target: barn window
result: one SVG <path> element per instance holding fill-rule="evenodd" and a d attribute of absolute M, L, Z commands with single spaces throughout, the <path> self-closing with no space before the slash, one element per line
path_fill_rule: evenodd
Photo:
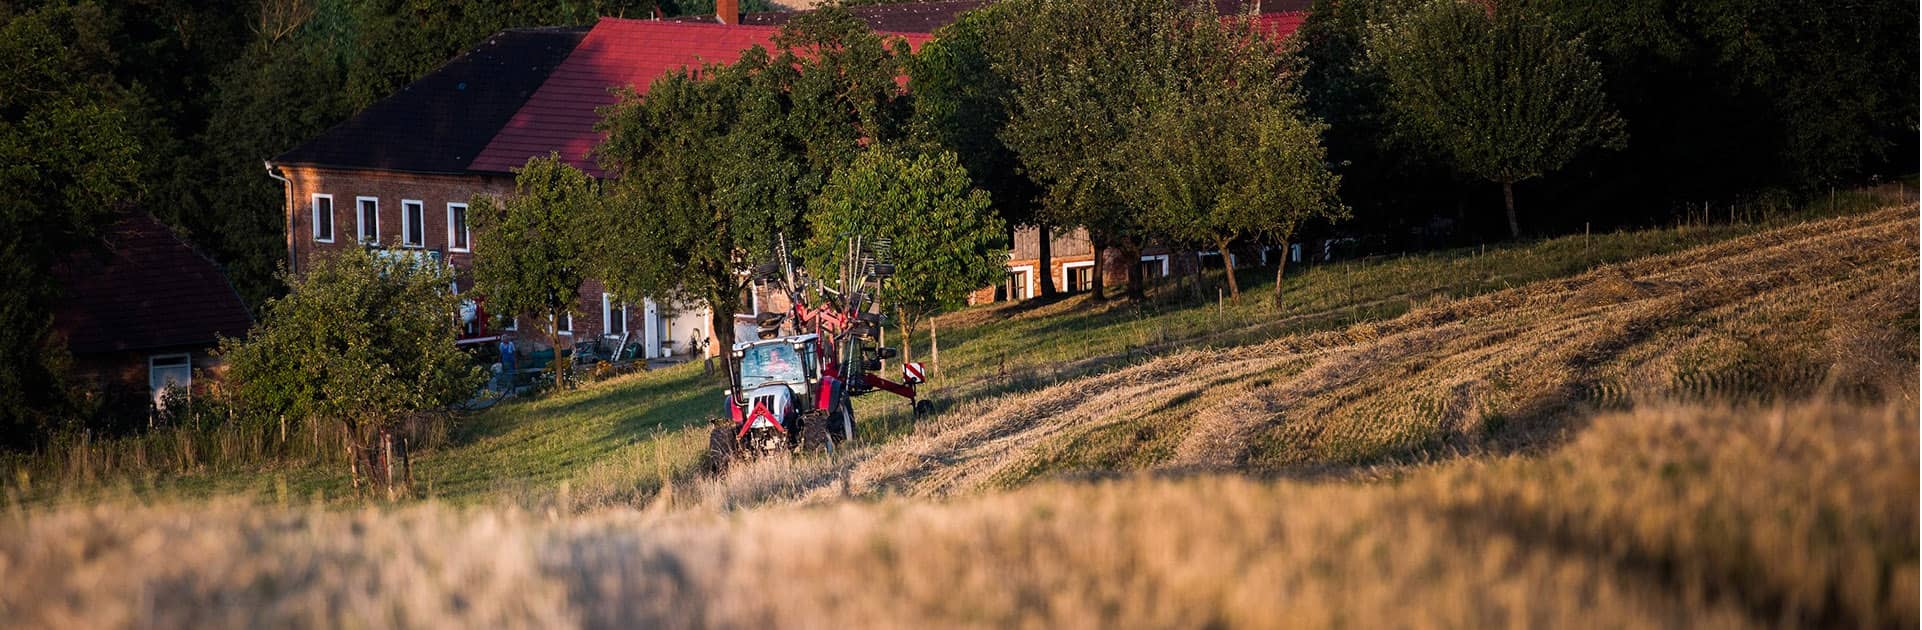
<path fill-rule="evenodd" d="M 356 198 L 357 210 L 357 221 L 358 241 L 363 244 L 378 244 L 379 240 L 378 215 L 378 198 L 362 196 Z"/>
<path fill-rule="evenodd" d="M 417 200 L 403 200 L 403 246 L 416 248 L 424 247 L 424 202 Z"/>
<path fill-rule="evenodd" d="M 333 197 L 329 194 L 314 194 L 312 198 L 313 230 L 313 239 L 318 242 L 330 243 L 334 241 Z"/>
<path fill-rule="evenodd" d="M 186 354 L 151 355 L 149 362 L 149 375 L 150 397 L 156 409 L 164 409 L 169 396 L 168 391 L 176 392 L 172 396 L 185 396 L 190 392 L 192 375 L 191 370 L 191 356 Z"/>
<path fill-rule="evenodd" d="M 611 294 L 603 293 L 603 334 L 610 337 L 619 337 L 627 332 L 627 304 L 619 301 Z"/>
<path fill-rule="evenodd" d="M 1090 261 L 1064 263 L 1062 267 L 1062 285 L 1066 291 L 1072 293 L 1090 290 L 1093 284 L 1094 262 Z"/>
<path fill-rule="evenodd" d="M 448 242 L 450 251 L 463 252 L 470 251 L 470 233 L 467 219 L 468 205 L 464 203 L 449 203 L 447 207 L 448 219 Z"/>

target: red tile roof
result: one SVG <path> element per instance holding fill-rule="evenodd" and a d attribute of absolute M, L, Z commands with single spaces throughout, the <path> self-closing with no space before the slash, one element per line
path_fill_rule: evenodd
<path fill-rule="evenodd" d="M 616 87 L 630 85 L 643 94 L 654 79 L 675 70 L 707 63 L 730 63 L 754 45 L 769 47 L 778 27 L 603 18 L 469 165 L 471 171 L 507 173 L 522 166 L 530 158 L 556 152 L 573 165 L 598 178 L 603 173 L 588 153 L 601 140 L 594 128 L 600 117 L 596 109 L 616 103 Z M 884 33 L 903 37 L 916 46 L 930 38 L 926 33 Z"/>
<path fill-rule="evenodd" d="M 141 212 L 117 223 L 108 233 L 108 256 L 79 255 L 54 270 L 64 292 L 55 310 L 54 328 L 66 336 L 71 351 L 77 354 L 212 345 L 219 336 L 242 336 L 251 324 L 251 316 L 220 269 L 209 259 L 200 255 L 152 216 Z"/>

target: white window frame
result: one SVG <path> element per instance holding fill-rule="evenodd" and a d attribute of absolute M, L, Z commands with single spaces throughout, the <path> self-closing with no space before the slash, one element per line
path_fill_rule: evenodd
<path fill-rule="evenodd" d="M 1210 256 L 1214 256 L 1218 257 L 1223 255 L 1219 250 L 1210 250 L 1206 251 L 1197 251 L 1197 257 Z M 1227 259 L 1229 263 L 1239 267 L 1238 257 L 1231 253 L 1230 252 Z"/>
<path fill-rule="evenodd" d="M 1065 262 L 1061 265 L 1060 286 L 1063 291 L 1069 290 L 1070 269 L 1089 268 L 1095 267 L 1095 261 L 1089 260 L 1090 261 Z M 1083 290 L 1092 290 L 1092 279 L 1090 286 Z"/>
<path fill-rule="evenodd" d="M 175 367 L 182 364 L 186 369 L 186 381 L 178 384 L 188 396 L 191 396 L 192 378 L 192 354 L 180 353 L 171 353 L 169 354 L 158 354 L 149 356 L 149 399 L 156 408 L 164 408 L 160 395 L 162 391 L 155 388 L 154 377 L 154 371 L 156 364 L 164 360 L 169 361 L 177 360 L 183 362 L 179 364 L 170 363 L 167 367 Z"/>
<path fill-rule="evenodd" d="M 562 313 L 566 324 L 565 329 L 561 329 L 557 326 L 557 334 L 572 337 L 574 334 L 574 323 L 571 312 Z M 556 319 L 550 315 L 550 322 L 556 322 Z"/>
<path fill-rule="evenodd" d="M 506 324 L 501 327 L 502 331 L 518 332 L 518 317 L 509 316 L 507 320 Z"/>
<path fill-rule="evenodd" d="M 469 204 L 460 202 L 449 202 L 447 206 L 447 214 L 448 252 L 471 252 L 471 226 L 469 222 L 472 216 L 468 216 Z M 457 242 L 455 231 L 454 211 L 457 206 L 462 213 L 463 219 L 460 223 L 462 232 Z M 455 247 L 456 242 L 465 243 L 465 247 Z"/>
<path fill-rule="evenodd" d="M 1007 271 L 1011 274 L 1021 272 L 1027 273 L 1024 289 L 1025 297 L 1019 299 L 1009 295 L 1010 301 L 1032 299 L 1036 296 L 1036 287 L 1037 279 L 1035 274 L 1036 270 L 1035 265 L 1010 265 Z"/>
<path fill-rule="evenodd" d="M 426 244 L 425 237 L 426 228 L 425 223 L 424 201 L 411 199 L 402 199 L 402 214 L 401 221 L 402 235 L 401 246 L 405 248 L 425 248 Z M 420 234 L 413 234 L 409 213 L 409 206 L 420 208 L 421 225 Z"/>
<path fill-rule="evenodd" d="M 1141 262 L 1152 262 L 1159 261 L 1161 268 L 1160 277 L 1169 277 L 1169 256 L 1166 254 L 1159 254 L 1157 255 L 1145 255 L 1141 256 Z"/>
<path fill-rule="evenodd" d="M 615 338 L 616 336 L 611 330 L 611 325 L 614 321 L 613 316 L 615 311 L 614 304 L 616 299 L 612 294 L 603 292 L 602 297 L 603 325 L 601 329 L 604 337 Z M 620 302 L 618 310 L 620 321 L 623 325 L 623 333 L 628 333 L 628 303 Z"/>
<path fill-rule="evenodd" d="M 355 205 L 357 236 L 358 242 L 362 244 L 379 244 L 380 240 L 379 229 L 379 197 L 367 196 L 355 196 Z M 374 219 L 372 226 L 366 225 L 366 219 L 361 210 L 362 202 L 372 202 L 374 209 Z"/>
<path fill-rule="evenodd" d="M 310 196 L 310 215 L 313 241 L 323 243 L 334 243 L 337 229 L 335 218 L 334 196 L 331 194 L 315 193 Z M 329 229 L 326 237 L 322 238 L 319 228 L 321 216 L 319 205 L 321 199 L 327 200 L 328 204 L 327 225 Z"/>

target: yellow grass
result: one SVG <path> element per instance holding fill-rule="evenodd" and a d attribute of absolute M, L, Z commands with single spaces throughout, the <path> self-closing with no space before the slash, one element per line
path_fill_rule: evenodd
<path fill-rule="evenodd" d="M 1580 438 L 1545 458 L 1509 457 L 1423 467 L 1395 484 L 1317 484 L 1213 475 L 1176 479 L 1139 477 L 1093 484 L 1047 484 L 948 503 L 896 499 L 727 513 L 706 510 L 661 515 L 621 509 L 576 516 L 436 505 L 348 512 L 228 504 L 72 507 L 10 518 L 0 551 L 0 626 L 57 628 L 123 625 L 301 627 L 332 626 L 859 627 L 1738 627 L 1768 625 L 1915 626 L 1916 620 L 1917 417 L 1913 399 L 1877 407 L 1838 403 L 1766 407 L 1678 406 L 1600 416 Z"/>

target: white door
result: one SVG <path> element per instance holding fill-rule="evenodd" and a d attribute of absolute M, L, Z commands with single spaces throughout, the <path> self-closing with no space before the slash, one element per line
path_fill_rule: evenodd
<path fill-rule="evenodd" d="M 658 305 L 651 299 L 646 299 L 644 303 L 644 314 L 643 321 L 644 329 L 642 351 L 639 355 L 645 358 L 656 358 L 660 350 L 661 333 L 658 312 Z"/>

